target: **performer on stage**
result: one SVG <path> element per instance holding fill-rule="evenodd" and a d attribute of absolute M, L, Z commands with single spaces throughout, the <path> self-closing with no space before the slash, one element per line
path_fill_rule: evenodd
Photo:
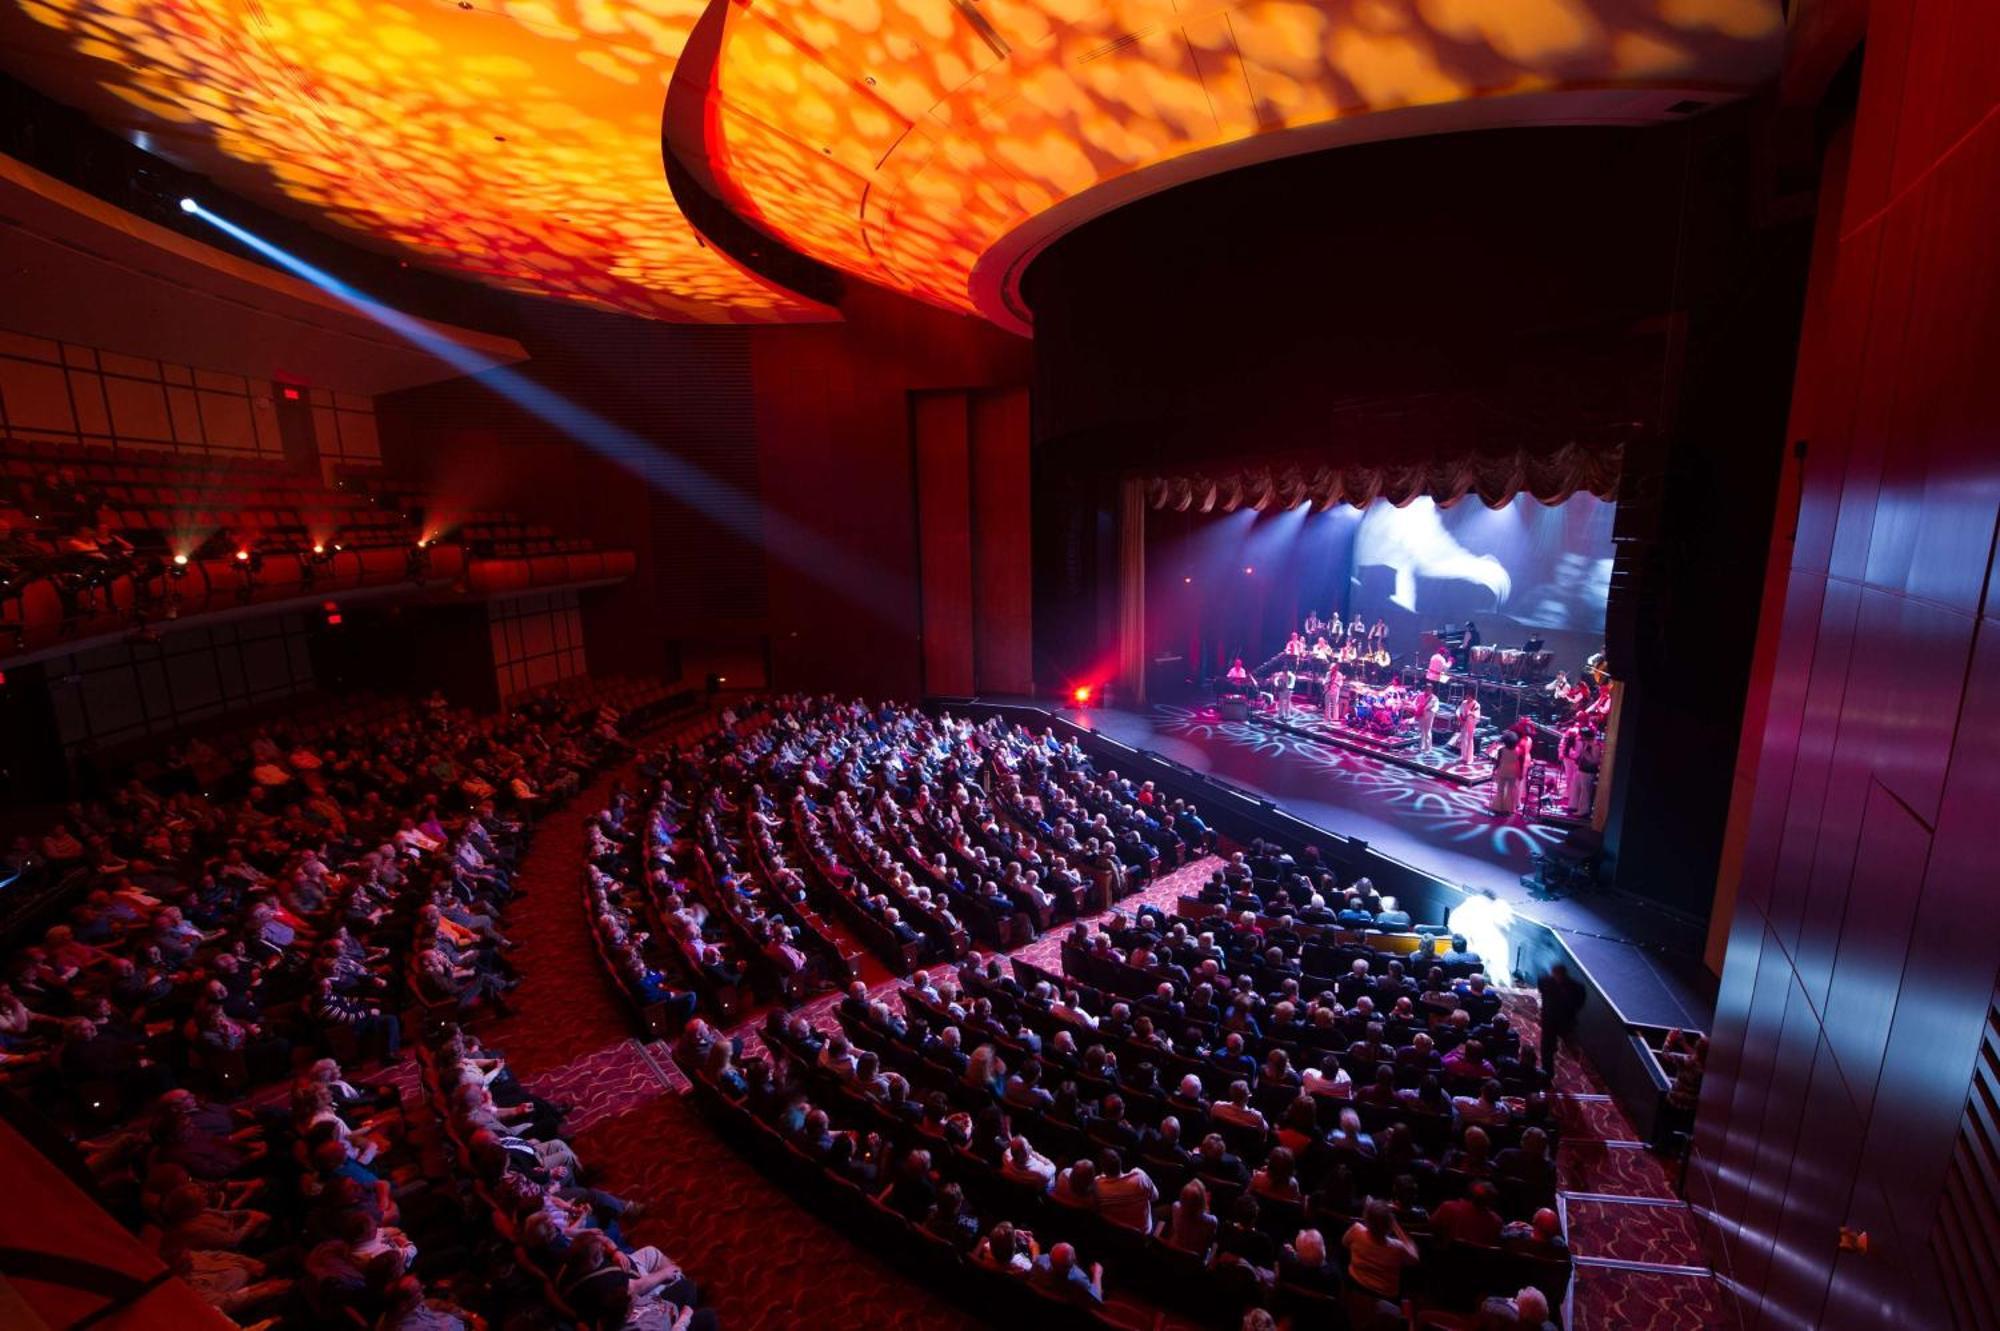
<path fill-rule="evenodd" d="M 1531 740 L 1525 732 L 1511 730 L 1504 733 L 1495 751 L 1494 760 L 1495 797 L 1490 812 L 1499 816 L 1510 816 L 1517 811 L 1521 783 L 1530 757 Z"/>
<path fill-rule="evenodd" d="M 1336 610 L 1330 616 L 1325 625 L 1325 633 L 1337 650 L 1342 642 L 1345 632 L 1344 625 L 1339 614 Z"/>
<path fill-rule="evenodd" d="M 1365 643 L 1368 627 L 1362 618 L 1357 614 L 1348 625 L 1348 640 L 1359 652 Z"/>
<path fill-rule="evenodd" d="M 1276 716 L 1282 721 L 1290 719 L 1293 707 L 1293 694 L 1296 684 L 1296 678 L 1289 664 L 1281 666 L 1272 678 L 1272 687 L 1275 697 Z"/>
<path fill-rule="evenodd" d="M 1350 634 L 1339 650 L 1339 660 L 1351 666 L 1358 662 L 1360 655 L 1360 644 L 1354 636 Z"/>
<path fill-rule="evenodd" d="M 1295 662 L 1303 658 L 1307 651 L 1306 640 L 1300 633 L 1294 632 L 1288 638 L 1283 654 Z"/>
<path fill-rule="evenodd" d="M 1326 637 L 1322 635 L 1314 641 L 1311 652 L 1312 659 L 1322 670 L 1332 662 L 1334 654 L 1333 648 Z"/>
<path fill-rule="evenodd" d="M 1417 731 L 1419 757 L 1429 758 L 1433 750 L 1433 729 L 1439 701 L 1433 686 L 1427 682 L 1416 696 L 1414 703 L 1414 714 Z"/>
<path fill-rule="evenodd" d="M 1337 724 L 1341 722 L 1344 716 L 1343 705 L 1347 681 L 1338 664 L 1330 666 L 1323 701 L 1323 714 L 1326 721 Z"/>
<path fill-rule="evenodd" d="M 1373 653 L 1380 653 L 1386 650 L 1386 641 L 1388 629 L 1385 619 L 1379 618 L 1370 629 L 1368 635 L 1368 645 L 1367 650 Z"/>
<path fill-rule="evenodd" d="M 1574 724 L 1566 728 L 1558 748 L 1558 756 L 1562 764 L 1562 787 L 1565 812 L 1573 814 L 1576 808 L 1580 779 L 1578 758 L 1582 745 L 1582 724 Z"/>
<path fill-rule="evenodd" d="M 1572 816 L 1588 819 L 1593 813 L 1598 779 L 1604 751 L 1603 740 L 1596 726 L 1587 724 L 1582 730 L 1576 756 L 1577 772 L 1577 785 L 1568 802 Z"/>
<path fill-rule="evenodd" d="M 1326 624 L 1319 616 L 1316 610 L 1311 610 L 1304 621 L 1303 629 L 1305 636 L 1310 639 L 1316 638 L 1325 632 Z"/>
<path fill-rule="evenodd" d="M 1468 695 L 1461 704 L 1458 712 L 1460 765 L 1469 767 L 1473 764 L 1476 753 L 1476 734 L 1480 718 L 1480 707 L 1476 697 Z"/>
<path fill-rule="evenodd" d="M 1425 679 L 1434 686 L 1441 685 L 1447 681 L 1451 671 L 1452 663 L 1451 657 L 1440 646 L 1428 660 Z"/>
<path fill-rule="evenodd" d="M 1254 681 L 1245 667 L 1242 658 L 1236 657 L 1225 675 L 1225 680 L 1228 687 L 1226 691 L 1232 694 L 1248 694 Z"/>

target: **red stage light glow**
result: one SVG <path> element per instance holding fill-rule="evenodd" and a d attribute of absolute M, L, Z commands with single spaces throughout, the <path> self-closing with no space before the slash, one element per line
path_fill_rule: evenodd
<path fill-rule="evenodd" d="M 1074 688 L 1072 698 L 1078 705 L 1087 706 L 1091 701 L 1093 690 L 1090 686 L 1085 685 Z"/>
<path fill-rule="evenodd" d="M 250 558 L 250 552 L 246 549 L 239 549 L 235 556 L 237 560 L 247 562 Z"/>

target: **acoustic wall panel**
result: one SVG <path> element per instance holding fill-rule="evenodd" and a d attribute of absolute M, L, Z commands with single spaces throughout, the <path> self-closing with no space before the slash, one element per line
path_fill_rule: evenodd
<path fill-rule="evenodd" d="M 1986 1033 L 2000 948 L 1991 848 L 2000 787 L 2000 637 L 1994 569 L 2000 520 L 2000 379 L 1990 369 L 2000 339 L 2000 71 L 2000 8 L 1879 0 L 1870 9 L 1858 113 L 1850 137 L 1830 152 L 1821 205 L 1840 220 L 1819 230 L 1792 416 L 1803 444 L 1797 522 L 1777 522 L 1774 554 L 1789 571 L 1766 615 L 1779 617 L 1737 896 L 1688 1184 L 1741 1328 L 1990 1325 L 1994 1213 L 1968 1189 L 1988 1152 L 1977 1121 L 1988 1094 Z M 1839 1251 L 1842 1228 L 1869 1235 L 1867 1253 Z"/>
<path fill-rule="evenodd" d="M 970 521 L 971 483 L 967 394 L 947 392 L 912 395 L 912 445 L 915 453 L 924 679 L 926 693 L 964 696 L 974 691 L 973 646 L 973 551 Z"/>
<path fill-rule="evenodd" d="M 231 373 L 161 362 L 0 331 L 0 432 L 17 439 L 157 452 L 162 450 L 227 457 L 276 458 L 284 452 L 273 403 L 274 385 Z M 371 398 L 327 393 L 317 430 L 320 454 L 341 463 L 376 464 L 382 457 Z"/>

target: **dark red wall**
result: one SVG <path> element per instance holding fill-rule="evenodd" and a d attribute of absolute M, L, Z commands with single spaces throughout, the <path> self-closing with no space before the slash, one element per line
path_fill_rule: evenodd
<path fill-rule="evenodd" d="M 987 470 L 966 473 L 958 512 L 1001 513 L 985 527 L 961 521 L 958 541 L 983 530 L 988 543 L 1014 528 L 1025 550 L 1025 411 L 971 410 L 991 389 L 1026 386 L 1028 344 L 980 323 L 865 290 L 847 302 L 845 323 L 756 329 L 666 325 L 532 301 L 521 301 L 507 328 L 531 353 L 516 374 L 587 410 L 658 460 L 693 466 L 711 483 L 694 490 L 645 481 L 605 454 L 603 438 L 567 434 L 477 380 L 459 380 L 384 397 L 378 407 L 389 464 L 472 507 L 501 508 L 640 553 L 639 573 L 625 584 L 585 598 L 586 638 L 594 673 L 674 669 L 761 672 L 775 685 L 910 696 L 924 690 L 912 394 L 959 389 L 959 414 L 980 446 L 962 468 L 1006 459 L 994 421 L 1016 421 L 1015 469 L 999 467 L 1001 486 L 986 492 Z M 936 610 L 956 640 L 978 631 L 1026 641 L 1026 593 L 984 604 L 967 575 L 939 585 Z"/>
<path fill-rule="evenodd" d="M 1991 845 L 2000 792 L 2000 626 L 1995 617 L 1994 539 L 2000 512 L 2000 226 L 2000 7 L 1876 0 L 1869 18 L 1858 114 L 1830 152 L 1824 204 L 1839 216 L 1821 231 L 1795 388 L 1794 425 L 1805 442 L 1796 525 L 1782 512 L 1774 536 L 1784 574 L 1782 603 L 1764 609 L 1773 649 L 1757 768 L 1690 1185 L 1726 1287 L 1738 1290 L 1744 1327 L 1947 1327 L 1930 1246 L 1993 988 L 2000 938 Z M 1869 1232 L 1867 1256 L 1836 1252 L 1840 1225 Z"/>
<path fill-rule="evenodd" d="M 779 685 L 833 688 L 875 695 L 913 695 L 925 689 L 917 483 L 913 444 L 913 392 L 1025 386 L 1029 373 L 1028 344 L 976 321 L 945 314 L 907 301 L 862 291 L 847 301 L 843 325 L 764 329 L 751 332 L 757 449 L 763 496 L 776 531 L 767 535 L 774 682 Z M 976 623 L 971 577 L 959 576 L 937 593 L 949 602 L 932 609 L 957 635 Z M 1024 636 L 1027 608 L 1023 592 L 1017 615 Z"/>

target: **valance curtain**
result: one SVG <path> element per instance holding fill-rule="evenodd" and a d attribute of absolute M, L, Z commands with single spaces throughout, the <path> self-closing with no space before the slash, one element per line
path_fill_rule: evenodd
<path fill-rule="evenodd" d="M 1556 504 L 1581 490 L 1608 501 L 1616 498 L 1622 459 L 1622 447 L 1566 445 L 1551 451 L 1490 455 L 1474 454 L 1414 463 L 1342 466 L 1299 464 L 1251 467 L 1211 476 L 1200 473 L 1157 475 L 1146 479 L 1147 502 L 1156 510 L 1230 512 L 1241 508 L 1286 509 L 1307 501 L 1321 511 L 1343 502 L 1361 509 L 1382 498 L 1400 507 L 1425 494 L 1447 508 L 1470 495 L 1496 509 L 1524 492 L 1547 504 Z"/>

